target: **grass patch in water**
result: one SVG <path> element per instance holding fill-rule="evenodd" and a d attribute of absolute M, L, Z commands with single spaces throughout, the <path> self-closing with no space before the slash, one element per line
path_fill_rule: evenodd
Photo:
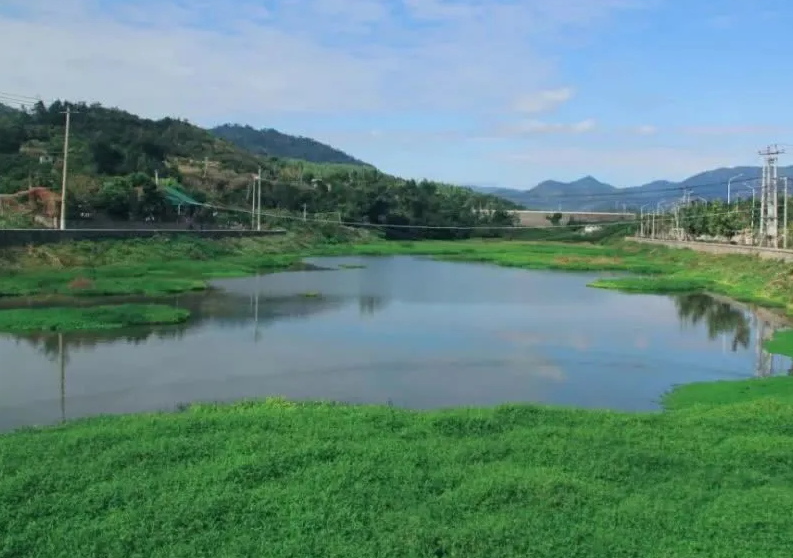
<path fill-rule="evenodd" d="M 764 342 L 764 347 L 768 352 L 793 358 L 793 330 L 789 329 L 787 330 L 779 330 L 775 331 L 771 339 Z"/>
<path fill-rule="evenodd" d="M 190 315 L 188 310 L 163 305 L 149 304 L 121 304 L 123 305 L 78 307 L 58 307 L 0 310 L 0 331 L 9 332 L 30 332 L 53 331 L 63 332 L 74 331 L 118 329 L 146 325 L 157 325 L 176 324 L 186 321 Z"/>
<path fill-rule="evenodd" d="M 719 407 L 752 402 L 757 405 L 761 405 L 760 400 L 772 399 L 778 403 L 782 403 L 793 406 L 793 378 L 781 376 L 775 377 L 757 378 L 741 381 L 724 381 L 692 383 L 677 387 L 665 395 L 663 399 L 664 407 L 669 410 L 689 409 L 696 407 Z M 793 458 L 793 447 L 791 447 L 791 458 Z"/>
<path fill-rule="evenodd" d="M 228 405 L 195 405 L 178 413 L 96 418 L 47 429 L 23 430 L 0 438 L 0 526 L 3 556 L 102 556 L 106 558 L 201 556 L 335 556 L 344 558 L 461 556 L 466 558 L 585 557 L 625 557 L 780 558 L 789 556 L 793 535 L 789 512 L 793 507 L 793 392 L 783 378 L 686 386 L 667 398 L 672 411 L 641 414 L 517 405 L 413 413 L 392 407 L 294 403 L 277 399 Z"/>
<path fill-rule="evenodd" d="M 593 282 L 588 286 L 597 288 L 639 293 L 672 293 L 704 291 L 713 286 L 713 281 L 702 279 L 667 277 L 636 277 L 605 279 L 600 279 Z"/>

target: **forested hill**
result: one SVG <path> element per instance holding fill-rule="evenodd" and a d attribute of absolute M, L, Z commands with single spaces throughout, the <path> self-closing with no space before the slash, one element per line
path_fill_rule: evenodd
<path fill-rule="evenodd" d="M 342 151 L 310 138 L 285 134 L 273 129 L 264 129 L 256 130 L 250 126 L 237 124 L 225 124 L 209 130 L 216 136 L 226 140 L 241 148 L 256 154 L 295 159 L 318 163 L 331 163 L 370 166 L 363 162 Z"/>
<path fill-rule="evenodd" d="M 512 202 L 465 188 L 428 181 L 404 180 L 359 164 L 322 164 L 258 154 L 241 148 L 181 119 L 148 120 L 119 109 L 69 102 L 74 111 L 71 124 L 68 187 L 70 219 L 76 219 L 82 214 L 105 215 L 124 220 L 173 220 L 177 210 L 169 206 L 162 189 L 154 186 L 155 175 L 162 179 L 160 183 L 175 182 L 199 202 L 238 209 L 242 225 L 250 220 L 241 213 L 251 207 L 251 177 L 261 167 L 263 180 L 262 210 L 329 215 L 347 222 L 386 225 L 418 225 L 425 227 L 512 225 L 514 219 L 505 210 L 517 207 Z M 66 103 L 58 101 L 46 107 L 42 102 L 25 111 L 6 110 L 0 113 L 0 194 L 17 192 L 40 185 L 57 193 L 60 185 Z M 216 218 L 214 211 L 204 207 L 194 217 L 206 221 Z M 461 233 L 425 228 L 427 235 L 439 237 Z M 491 212 L 478 212 L 478 208 L 489 208 Z"/>

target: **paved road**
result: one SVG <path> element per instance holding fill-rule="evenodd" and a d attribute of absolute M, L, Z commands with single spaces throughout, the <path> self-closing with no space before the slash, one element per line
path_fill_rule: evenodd
<path fill-rule="evenodd" d="M 687 248 L 702 252 L 721 254 L 739 254 L 756 255 L 762 258 L 771 259 L 776 259 L 788 261 L 793 261 L 793 250 L 748 246 L 724 244 L 720 243 L 700 242 L 691 242 L 630 237 L 628 240 L 641 243 L 662 245 L 672 247 L 683 248 Z"/>

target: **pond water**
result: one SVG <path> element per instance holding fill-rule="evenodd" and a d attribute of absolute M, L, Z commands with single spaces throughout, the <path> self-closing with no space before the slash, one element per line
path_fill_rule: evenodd
<path fill-rule="evenodd" d="M 307 261 L 332 270 L 281 273 L 251 278 L 219 281 L 215 292 L 179 297 L 167 301 L 192 310 L 193 318 L 186 325 L 94 334 L 0 335 L 0 431 L 98 414 L 169 410 L 190 401 L 222 401 L 278 395 L 294 399 L 326 399 L 357 403 L 384 403 L 419 409 L 512 402 L 534 402 L 625 410 L 658 410 L 660 395 L 677 383 L 790 373 L 791 360 L 763 352 L 760 342 L 783 324 L 769 313 L 759 315 L 705 295 L 666 296 L 625 294 L 585 287 L 600 274 L 576 274 L 532 271 L 405 257 L 385 258 L 314 258 Z"/>

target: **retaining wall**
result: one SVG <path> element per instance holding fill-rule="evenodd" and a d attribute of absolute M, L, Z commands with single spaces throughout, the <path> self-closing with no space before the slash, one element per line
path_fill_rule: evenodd
<path fill-rule="evenodd" d="M 29 245 L 57 243 L 67 241 L 151 238 L 155 236 L 192 236 L 212 239 L 268 236 L 285 234 L 286 230 L 274 229 L 260 231 L 242 230 L 200 230 L 166 229 L 155 230 L 151 229 L 69 229 L 65 230 L 49 229 L 0 229 L 0 248 Z"/>
<path fill-rule="evenodd" d="M 630 241 L 649 244 L 654 244 L 677 248 L 688 248 L 696 251 L 719 254 L 735 254 L 756 255 L 762 258 L 782 260 L 786 261 L 793 262 L 793 250 L 779 249 L 775 248 L 702 242 L 692 242 L 631 237 Z"/>

